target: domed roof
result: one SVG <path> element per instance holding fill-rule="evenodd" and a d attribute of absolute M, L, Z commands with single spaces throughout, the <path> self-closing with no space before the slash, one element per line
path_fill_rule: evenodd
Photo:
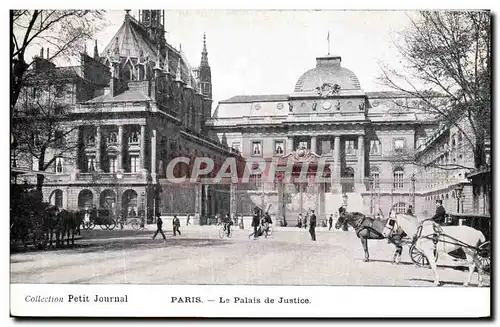
<path fill-rule="evenodd" d="M 317 87 L 321 87 L 325 83 L 338 84 L 341 88 L 343 90 L 361 89 L 359 81 L 356 75 L 350 70 L 341 66 L 341 57 L 335 56 L 330 56 L 328 57 L 322 57 L 316 58 L 317 62 L 316 68 L 311 69 L 304 73 L 298 80 L 295 86 L 294 92 L 301 92 L 314 91 Z"/>

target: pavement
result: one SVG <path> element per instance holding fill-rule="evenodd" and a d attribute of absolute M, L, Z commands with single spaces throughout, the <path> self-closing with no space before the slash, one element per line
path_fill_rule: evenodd
<path fill-rule="evenodd" d="M 368 241 L 371 262 L 363 262 L 364 254 L 360 241 L 352 231 L 345 232 L 321 227 L 317 229 L 317 242 L 311 241 L 308 231 L 294 227 L 276 227 L 269 238 L 249 239 L 250 227 L 244 230 L 234 229 L 233 237 L 220 239 L 218 233 L 220 226 L 181 226 L 182 235 L 173 237 L 171 230 L 166 230 L 166 242 L 159 234 L 155 240 L 151 238 L 157 226 L 147 225 L 145 230 L 137 231 L 128 228 L 109 231 L 98 228 L 91 231 L 82 231 L 82 237 L 75 248 L 65 248 L 48 251 L 30 251 L 10 254 L 10 271 L 11 283 L 41 283 L 114 284 L 118 283 L 149 284 L 242 284 L 269 285 L 355 285 L 378 286 L 432 286 L 434 276 L 430 269 L 415 266 L 410 260 L 407 247 L 403 249 L 402 263 L 398 265 L 391 264 L 394 248 L 384 240 Z M 467 271 L 454 268 L 446 262 L 438 262 L 440 277 L 445 286 L 461 286 L 467 277 Z M 475 272 L 470 286 L 477 286 L 477 276 Z M 489 286 L 489 277 L 484 280 Z"/>

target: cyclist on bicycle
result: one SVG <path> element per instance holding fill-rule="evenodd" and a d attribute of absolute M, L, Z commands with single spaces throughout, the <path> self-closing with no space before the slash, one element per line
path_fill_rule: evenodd
<path fill-rule="evenodd" d="M 269 226 L 272 222 L 272 220 L 268 212 L 267 211 L 262 219 L 263 232 L 265 232 L 267 237 L 269 230 Z"/>
<path fill-rule="evenodd" d="M 226 230 L 228 238 L 230 235 L 230 227 L 233 223 L 231 219 L 229 214 L 225 214 L 227 215 L 222 219 L 222 221 L 224 228 L 224 230 L 225 232 Z"/>

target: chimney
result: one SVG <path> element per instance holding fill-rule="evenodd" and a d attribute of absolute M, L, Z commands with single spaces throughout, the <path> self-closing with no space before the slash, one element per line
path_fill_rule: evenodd
<path fill-rule="evenodd" d="M 48 47 L 47 50 L 47 54 L 46 59 L 49 60 L 50 60 L 49 49 Z"/>
<path fill-rule="evenodd" d="M 40 58 L 43 58 L 44 52 L 44 48 L 42 47 L 40 51 Z"/>

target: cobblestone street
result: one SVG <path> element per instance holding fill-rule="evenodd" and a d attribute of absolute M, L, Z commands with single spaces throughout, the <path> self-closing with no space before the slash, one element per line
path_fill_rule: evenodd
<path fill-rule="evenodd" d="M 92 283 L 177 284 L 257 284 L 294 285 L 349 285 L 392 286 L 432 286 L 433 275 L 430 269 L 416 267 L 410 260 L 407 246 L 403 251 L 402 263 L 398 265 L 391 264 L 394 247 L 385 241 L 369 241 L 370 263 L 363 262 L 363 251 L 359 240 L 353 232 L 330 231 L 322 228 L 317 228 L 317 242 L 312 242 L 307 230 L 295 228 L 277 228 L 272 236 L 256 240 L 248 239 L 250 230 L 235 230 L 231 239 L 219 239 L 217 226 L 183 226 L 182 236 L 173 237 L 171 231 L 166 232 L 167 242 L 162 241 L 161 235 L 155 240 L 150 239 L 155 229 L 151 224 L 146 231 L 119 230 L 109 231 L 95 230 L 82 232 L 82 239 L 77 241 L 78 247 L 51 251 L 15 253 L 10 256 L 11 283 Z M 445 286 L 461 286 L 465 280 L 467 272 L 442 265 L 439 270 L 441 280 Z M 472 278 L 471 286 L 477 286 L 477 273 Z M 489 283 L 489 277 L 484 281 Z"/>

